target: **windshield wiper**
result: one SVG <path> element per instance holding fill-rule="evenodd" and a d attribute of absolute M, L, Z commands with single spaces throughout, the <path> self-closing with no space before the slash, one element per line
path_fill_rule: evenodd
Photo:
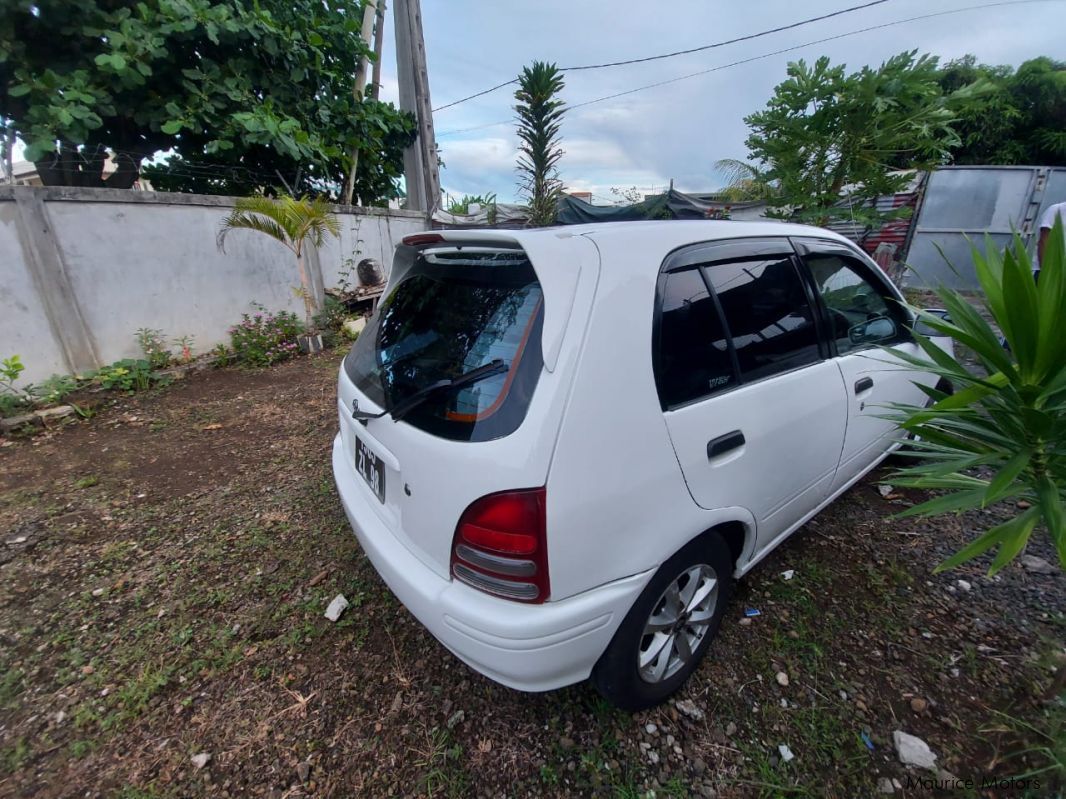
<path fill-rule="evenodd" d="M 508 371 L 508 367 L 502 359 L 496 359 L 484 365 L 478 367 L 455 378 L 437 381 L 417 391 L 403 400 L 394 407 L 378 414 L 368 414 L 357 409 L 353 410 L 353 417 L 359 420 L 379 418 L 387 414 L 391 414 L 393 421 L 397 422 L 412 410 L 420 405 L 433 395 L 445 390 L 453 390 L 466 387 L 501 373 Z"/>

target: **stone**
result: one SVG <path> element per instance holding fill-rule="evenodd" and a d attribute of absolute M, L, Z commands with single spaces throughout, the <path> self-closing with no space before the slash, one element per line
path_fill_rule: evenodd
<path fill-rule="evenodd" d="M 972 588 L 972 584 L 966 580 L 961 579 L 957 580 L 958 588 L 965 592 L 969 592 Z"/>
<path fill-rule="evenodd" d="M 782 761 L 786 763 L 789 762 L 795 758 L 795 756 L 789 747 L 785 744 L 780 744 L 778 748 Z"/>
<path fill-rule="evenodd" d="M 461 709 L 455 712 L 447 721 L 447 725 L 448 729 L 452 729 L 460 723 L 462 723 L 465 718 L 465 712 Z"/>
<path fill-rule="evenodd" d="M 877 787 L 878 792 L 882 794 L 895 794 L 895 788 L 891 779 L 887 777 L 882 777 L 878 780 Z"/>
<path fill-rule="evenodd" d="M 882 498 L 886 498 L 893 493 L 893 486 L 886 484 L 882 484 L 878 486 L 878 491 Z"/>
<path fill-rule="evenodd" d="M 677 710 L 684 715 L 696 721 L 702 721 L 706 715 L 691 699 L 679 700 L 675 705 Z"/>
<path fill-rule="evenodd" d="M 742 626 L 747 626 L 751 625 L 751 619 L 746 617 L 740 619 L 738 623 Z"/>
<path fill-rule="evenodd" d="M 649 735 L 654 735 L 657 731 L 657 725 L 649 722 L 645 727 L 646 731 Z"/>
<path fill-rule="evenodd" d="M 928 707 L 928 701 L 919 697 L 911 698 L 910 704 L 912 711 L 918 714 L 923 713 Z"/>
<path fill-rule="evenodd" d="M 778 671 L 776 675 L 776 682 L 783 687 L 787 687 L 789 684 L 789 679 L 788 674 L 782 671 Z"/>
<path fill-rule="evenodd" d="M 349 602 L 342 594 L 338 594 L 329 604 L 323 616 L 332 622 L 336 622 L 342 614 L 349 606 Z"/>
<path fill-rule="evenodd" d="M 893 734 L 893 741 L 901 763 L 934 771 L 936 770 L 937 755 L 933 753 L 927 743 L 921 739 L 897 729 Z"/>
<path fill-rule="evenodd" d="M 204 769 L 211 759 L 211 755 L 208 753 L 199 753 L 191 757 L 192 765 L 198 770 Z"/>
<path fill-rule="evenodd" d="M 36 411 L 36 416 L 42 420 L 60 418 L 71 416 L 76 412 L 72 406 L 66 405 Z"/>
<path fill-rule="evenodd" d="M 1028 554 L 1024 554 L 1019 558 L 1021 565 L 1027 570 L 1039 574 L 1054 574 L 1057 570 L 1048 561 L 1042 558 Z"/>
<path fill-rule="evenodd" d="M 307 783 L 310 775 L 311 768 L 311 764 L 307 762 L 301 762 L 296 766 L 298 778 L 301 784 Z"/>
<path fill-rule="evenodd" d="M 660 757 L 658 753 L 653 749 L 649 749 L 646 753 L 647 758 L 649 762 L 655 765 L 659 763 Z"/>
<path fill-rule="evenodd" d="M 9 432 L 25 425 L 34 423 L 37 418 L 36 414 L 32 413 L 9 417 L 0 419 L 0 431 Z"/>
<path fill-rule="evenodd" d="M 725 732 L 726 736 L 731 737 L 736 734 L 737 730 L 737 725 L 731 721 L 726 724 Z"/>

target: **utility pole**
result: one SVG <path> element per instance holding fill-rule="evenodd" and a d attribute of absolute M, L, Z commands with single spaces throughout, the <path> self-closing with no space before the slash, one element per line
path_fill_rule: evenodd
<path fill-rule="evenodd" d="M 408 208 L 425 212 L 429 218 L 440 204 L 440 187 L 438 166 L 419 0 L 394 0 L 393 12 L 396 42 L 400 108 L 413 114 L 416 120 L 416 140 L 404 151 L 404 164 Z"/>
<path fill-rule="evenodd" d="M 364 91 L 367 80 L 367 58 L 363 55 L 359 56 L 352 92 L 354 103 L 361 103 L 364 98 Z M 364 0 L 361 36 L 362 41 L 369 49 L 375 15 L 375 6 L 376 0 Z M 358 165 L 358 148 L 353 146 L 350 156 L 351 166 L 345 189 L 343 200 L 345 205 L 352 205 L 355 177 Z"/>
<path fill-rule="evenodd" d="M 374 36 L 374 53 L 375 57 L 373 67 L 371 95 L 372 99 L 378 99 L 380 91 L 381 73 L 381 64 L 386 6 L 386 0 L 378 0 L 376 8 L 376 14 Z"/>

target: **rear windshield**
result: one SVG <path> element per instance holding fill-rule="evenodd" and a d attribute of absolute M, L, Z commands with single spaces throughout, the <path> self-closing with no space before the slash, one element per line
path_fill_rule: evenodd
<path fill-rule="evenodd" d="M 486 440 L 511 434 L 523 420 L 543 363 L 540 346 L 543 305 L 541 287 L 530 263 L 520 250 L 455 249 L 424 251 L 378 309 L 346 358 L 346 372 L 358 388 L 377 404 L 389 410 L 426 387 L 443 380 L 451 380 L 499 359 L 508 369 L 462 388 L 438 390 L 403 417 L 403 421 L 430 433 L 454 440 Z"/>

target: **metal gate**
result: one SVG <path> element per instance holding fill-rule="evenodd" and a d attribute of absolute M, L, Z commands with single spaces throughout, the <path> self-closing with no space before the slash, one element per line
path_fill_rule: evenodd
<path fill-rule="evenodd" d="M 941 284 L 965 290 L 978 288 L 971 257 L 971 243 L 983 251 L 987 232 L 996 246 L 1002 249 L 1009 241 L 1014 229 L 1025 235 L 1031 252 L 1035 247 L 1035 229 L 1044 210 L 1051 204 L 1066 201 L 1066 168 L 1014 166 L 964 166 L 939 168 L 930 177 L 907 259 L 909 268 L 904 281 L 908 287 L 933 288 Z"/>

